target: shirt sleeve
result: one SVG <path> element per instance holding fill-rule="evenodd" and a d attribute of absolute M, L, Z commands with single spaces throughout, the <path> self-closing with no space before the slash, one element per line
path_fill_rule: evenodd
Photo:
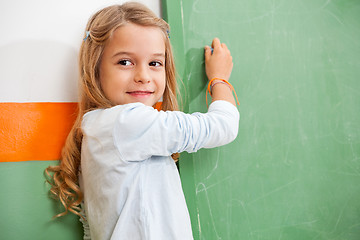
<path fill-rule="evenodd" d="M 215 101 L 210 106 L 207 113 L 199 113 L 187 114 L 177 111 L 158 111 L 142 104 L 130 105 L 122 110 L 115 123 L 114 132 L 114 140 L 122 159 L 128 161 L 139 161 L 147 159 L 153 156 L 169 156 L 173 153 L 186 151 L 191 153 L 197 151 L 201 148 L 211 148 L 227 144 L 234 140 L 238 134 L 239 113 L 236 107 L 225 101 Z"/>

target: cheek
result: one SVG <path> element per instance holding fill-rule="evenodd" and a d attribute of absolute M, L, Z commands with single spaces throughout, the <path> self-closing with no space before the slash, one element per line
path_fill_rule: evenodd
<path fill-rule="evenodd" d="M 109 82 L 107 76 L 101 75 L 103 76 L 100 76 L 99 82 L 100 88 L 105 96 L 108 97 L 109 97 L 110 93 L 109 95 L 109 89 L 112 89 L 109 86 Z"/>
<path fill-rule="evenodd" d="M 161 94 L 162 95 L 163 95 L 165 90 L 166 84 L 166 76 L 164 75 L 163 79 L 160 84 Z"/>
<path fill-rule="evenodd" d="M 105 97 L 109 100 L 114 103 L 116 102 L 115 99 L 118 94 L 119 90 L 123 88 L 122 82 L 118 81 L 117 76 L 113 74 L 113 72 L 112 71 L 105 68 L 103 68 L 99 78 L 100 87 Z"/>

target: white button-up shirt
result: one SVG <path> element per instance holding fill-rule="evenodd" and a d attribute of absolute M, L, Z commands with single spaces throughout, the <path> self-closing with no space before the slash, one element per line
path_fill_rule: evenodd
<path fill-rule="evenodd" d="M 195 152 L 201 148 L 211 148 L 227 144 L 235 139 L 238 131 L 239 113 L 236 107 L 225 101 L 215 101 L 210 106 L 207 113 L 186 114 L 178 111 L 158 111 L 141 103 L 134 103 L 122 105 L 107 109 L 94 110 L 84 115 L 82 123 L 83 136 L 81 161 L 80 186 L 84 194 L 84 208 L 90 229 L 91 239 L 96 240 L 114 239 L 137 240 L 184 240 L 193 239 L 189 215 L 181 185 L 179 174 L 170 154 L 183 151 Z"/>

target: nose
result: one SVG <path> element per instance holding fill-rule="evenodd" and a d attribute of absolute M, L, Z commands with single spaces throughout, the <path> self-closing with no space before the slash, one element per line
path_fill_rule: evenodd
<path fill-rule="evenodd" d="M 136 69 L 135 78 L 134 77 L 135 82 L 140 83 L 149 83 L 151 78 L 150 75 L 149 70 L 147 66 L 139 65 L 138 65 Z"/>

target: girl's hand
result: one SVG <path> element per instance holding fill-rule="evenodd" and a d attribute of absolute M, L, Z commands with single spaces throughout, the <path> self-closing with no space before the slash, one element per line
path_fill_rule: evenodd
<path fill-rule="evenodd" d="M 215 38 L 212 43 L 213 51 L 212 54 L 209 46 L 205 46 L 205 68 L 208 79 L 210 80 L 214 78 L 219 78 L 224 79 L 228 81 L 230 77 L 233 66 L 232 57 L 227 47 L 224 43 L 221 44 L 219 39 Z M 212 102 L 219 100 L 224 100 L 229 102 L 236 106 L 235 100 L 232 94 L 232 89 L 226 84 L 217 84 L 216 81 L 223 82 L 220 80 L 215 80 L 212 85 Z"/>
<path fill-rule="evenodd" d="M 211 49 L 209 46 L 205 46 L 205 68 L 208 79 L 210 80 L 213 78 L 221 78 L 227 80 L 229 80 L 233 66 L 232 57 L 229 50 L 226 45 L 226 44 L 220 42 L 219 38 L 214 38 L 213 42 L 212 43 L 213 53 L 211 53 Z"/>

